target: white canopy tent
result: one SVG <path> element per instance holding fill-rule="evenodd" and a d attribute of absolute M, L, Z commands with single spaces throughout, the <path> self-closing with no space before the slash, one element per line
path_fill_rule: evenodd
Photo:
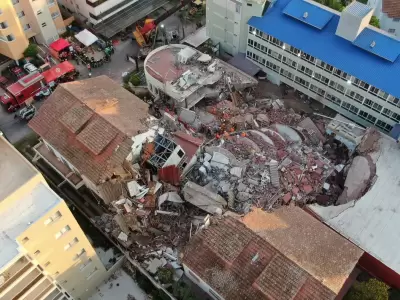
<path fill-rule="evenodd" d="M 75 35 L 75 38 L 87 47 L 91 45 L 97 41 L 98 39 L 95 35 L 86 29 L 82 30 L 82 31 Z"/>

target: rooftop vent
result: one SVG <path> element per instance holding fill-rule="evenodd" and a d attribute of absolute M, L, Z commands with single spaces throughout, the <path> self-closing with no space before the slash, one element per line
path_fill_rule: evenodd
<path fill-rule="evenodd" d="M 306 19 L 308 16 L 308 12 L 304 12 L 303 17 L 304 18 Z"/>
<path fill-rule="evenodd" d="M 374 48 L 376 44 L 375 40 L 374 42 L 373 40 L 370 45 L 371 48 Z"/>

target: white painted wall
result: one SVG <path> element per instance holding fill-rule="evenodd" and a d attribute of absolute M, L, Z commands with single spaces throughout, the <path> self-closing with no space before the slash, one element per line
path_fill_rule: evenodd
<path fill-rule="evenodd" d="M 382 12 L 382 0 L 369 0 L 367 4 L 373 7 L 374 7 L 374 14 L 380 21 L 380 25 L 381 29 L 394 35 L 399 38 L 400 38 L 400 18 L 389 18 L 387 14 Z"/>
<path fill-rule="evenodd" d="M 234 0 L 207 0 L 206 15 L 206 25 L 207 35 L 211 38 L 214 43 L 219 43 L 222 50 L 228 54 L 235 55 L 239 52 L 244 52 L 246 48 L 246 43 L 247 21 L 253 16 L 261 16 L 265 4 L 260 4 L 254 1 Z"/>
<path fill-rule="evenodd" d="M 267 79 L 276 84 L 284 83 L 298 90 L 312 98 L 337 111 L 352 120 L 365 126 L 378 125 L 378 119 L 392 126 L 398 122 L 383 114 L 385 107 L 395 113 L 400 115 L 400 107 L 391 104 L 390 101 L 395 101 L 393 96 L 388 96 L 385 100 L 364 90 L 353 84 L 350 84 L 346 81 L 334 75 L 334 73 L 318 67 L 316 63 L 311 63 L 294 54 L 288 52 L 290 45 L 286 44 L 284 48 L 273 44 L 256 35 L 249 32 L 248 38 L 259 43 L 261 45 L 276 52 L 283 56 L 278 60 L 256 48 L 248 45 L 246 49 L 262 58 L 260 62 L 248 57 L 246 57 L 262 68 L 267 74 Z M 374 122 L 370 122 L 342 107 L 344 101 L 376 118 Z M 325 85 L 315 79 L 315 74 L 320 74 L 329 79 L 329 82 L 337 83 L 341 85 L 345 88 L 344 94 L 340 93 L 328 85 Z M 340 106 L 326 98 L 326 94 L 322 97 L 310 89 L 311 84 L 319 88 L 342 101 Z M 288 71 L 294 75 L 309 82 L 309 86 L 305 87 L 281 74 L 281 69 Z M 383 107 L 377 111 L 366 106 L 366 100 L 371 100 Z M 345 95 L 352 91 L 362 96 L 361 103 Z M 290 67 L 283 62 L 284 56 L 294 61 L 297 65 L 296 69 Z M 312 70 L 312 76 L 309 77 L 300 71 L 299 65 L 304 66 Z M 269 67 L 267 67 L 267 62 L 271 63 L 279 68 L 279 73 L 275 72 Z M 356 78 L 351 76 L 352 83 Z"/>

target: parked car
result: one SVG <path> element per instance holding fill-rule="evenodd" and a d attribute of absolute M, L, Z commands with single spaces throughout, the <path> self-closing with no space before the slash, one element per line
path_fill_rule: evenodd
<path fill-rule="evenodd" d="M 25 64 L 23 68 L 24 68 L 24 70 L 28 73 L 33 73 L 38 71 L 38 68 L 34 65 L 32 63 L 28 63 L 26 64 Z"/>

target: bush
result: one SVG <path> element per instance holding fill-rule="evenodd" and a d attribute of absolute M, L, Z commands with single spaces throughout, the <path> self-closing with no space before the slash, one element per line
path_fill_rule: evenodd
<path fill-rule="evenodd" d="M 159 279 L 162 284 L 168 284 L 173 282 L 173 277 L 174 273 L 173 269 L 165 267 L 163 268 L 159 268 L 157 274 L 157 275 Z"/>
<path fill-rule="evenodd" d="M 375 16 L 372 16 L 371 20 L 370 21 L 370 25 L 371 25 L 377 28 L 380 28 L 380 23 L 379 19 Z"/>
<path fill-rule="evenodd" d="M 386 284 L 376 279 L 369 279 L 368 281 L 362 282 L 356 282 L 352 287 L 348 293 L 344 298 L 344 300 L 389 300 L 389 291 L 388 293 L 389 288 Z"/>
<path fill-rule="evenodd" d="M 141 82 L 141 81 L 140 77 L 136 74 L 132 74 L 129 80 L 131 84 L 135 86 L 139 86 Z"/>
<path fill-rule="evenodd" d="M 38 53 L 38 46 L 35 44 L 29 44 L 29 46 L 25 49 L 23 53 L 24 57 L 36 57 L 36 56 Z"/>

